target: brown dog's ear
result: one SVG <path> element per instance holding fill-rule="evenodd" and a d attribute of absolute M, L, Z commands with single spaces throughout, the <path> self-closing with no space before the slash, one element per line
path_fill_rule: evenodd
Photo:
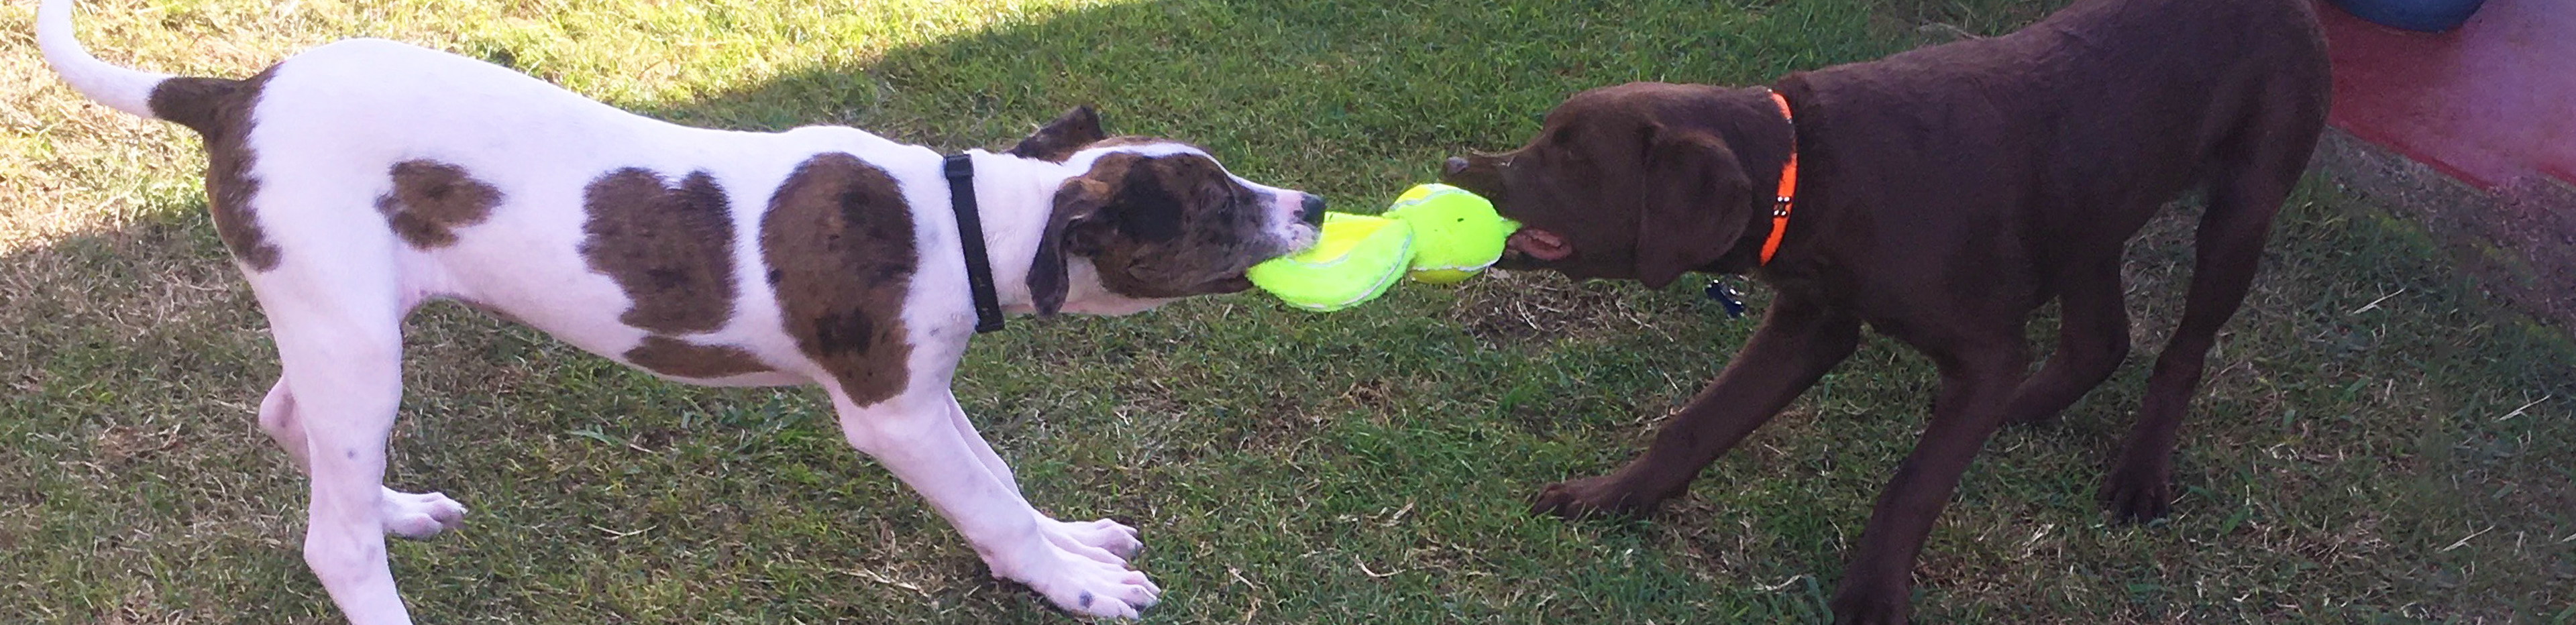
<path fill-rule="evenodd" d="M 1051 316 L 1060 311 L 1069 291 L 1068 254 L 1073 253 L 1091 253 L 1097 250 L 1071 249 L 1082 245 L 1068 246 L 1066 239 L 1072 231 L 1088 222 L 1113 197 L 1114 192 L 1107 183 L 1078 176 L 1066 182 L 1053 197 L 1051 215 L 1042 232 L 1038 248 L 1026 279 L 1036 314 L 1041 317 Z"/>
<path fill-rule="evenodd" d="M 1061 162 L 1083 147 L 1107 138 L 1097 115 L 1087 104 L 1070 110 L 1036 131 L 1005 152 L 1012 155 L 1053 162 Z"/>
<path fill-rule="evenodd" d="M 1742 234 L 1748 220 L 1741 209 L 1749 204 L 1749 184 L 1736 157 L 1723 141 L 1706 132 L 1686 129 L 1660 128 L 1649 138 L 1643 170 L 1635 256 L 1637 280 L 1652 288 L 1662 288 L 1685 272 L 1702 267 L 1721 257 Z"/>

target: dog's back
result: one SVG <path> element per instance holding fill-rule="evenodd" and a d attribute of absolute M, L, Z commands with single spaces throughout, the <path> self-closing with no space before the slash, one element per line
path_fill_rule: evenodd
<path fill-rule="evenodd" d="M 393 289 L 400 309 L 434 298 L 462 300 L 534 327 L 586 350 L 637 365 L 655 354 L 633 348 L 653 327 L 732 347 L 767 362 L 802 363 L 795 346 L 772 331 L 783 323 L 758 262 L 736 262 L 759 245 L 772 194 L 811 154 L 868 154 L 872 167 L 918 181 L 936 176 L 938 154 L 847 127 L 810 127 L 772 134 L 690 128 L 628 113 L 509 69 L 409 44 L 377 39 L 349 39 L 306 50 L 246 79 L 168 77 L 70 62 L 66 75 L 151 84 L 138 106 L 143 114 L 188 126 L 207 140 L 209 207 L 219 231 L 255 285 L 285 259 L 279 241 L 297 241 L 335 275 L 375 268 L 345 283 Z M 729 378 L 731 383 L 775 384 L 794 380 L 748 366 L 726 368 L 663 366 L 652 371 L 687 379 Z M 913 183 L 894 210 L 941 205 L 945 188 Z"/>
<path fill-rule="evenodd" d="M 1999 243 L 2037 248 L 2002 250 L 2012 260 L 2049 264 L 2077 251 L 2114 250 L 2164 202 L 2217 173 L 2295 178 L 2323 122 L 2329 88 L 2324 41 L 2306 0 L 2085 0 L 2013 34 L 1924 48 L 1881 59 L 1790 75 L 1780 87 L 1801 109 L 1798 122 L 1814 149 L 1801 157 L 1822 176 L 1839 169 L 1872 177 L 1872 184 L 1829 187 L 1820 193 L 1867 194 L 1843 199 L 1867 207 L 1897 233 L 1928 234 L 1903 226 L 1953 224 L 1969 228 L 1942 238 L 1979 245 L 1999 242 L 1978 232 L 2024 232 Z M 2266 144 L 2297 146 L 2297 155 L 2261 155 Z M 1909 219 L 1909 215 L 1978 215 L 1973 219 Z"/>

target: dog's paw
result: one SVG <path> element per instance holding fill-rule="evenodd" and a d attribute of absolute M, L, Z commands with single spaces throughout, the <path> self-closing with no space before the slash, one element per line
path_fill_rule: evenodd
<path fill-rule="evenodd" d="M 387 488 L 382 490 L 380 498 L 380 512 L 385 531 L 388 535 L 415 540 L 428 539 L 448 530 L 461 526 L 466 508 L 443 494 L 434 492 L 418 494 L 404 493 Z"/>
<path fill-rule="evenodd" d="M 1606 475 L 1555 483 L 1544 487 L 1533 502 L 1532 512 L 1572 519 L 1608 516 L 1637 516 L 1650 512 L 1659 501 L 1640 496 L 1614 480 L 1614 476 Z"/>
<path fill-rule="evenodd" d="M 1141 550 L 1142 545 L 1135 529 L 1112 520 L 1104 519 L 1086 522 L 1065 522 L 1040 514 L 1038 518 L 1039 531 L 1057 547 L 1099 562 L 1123 566 Z"/>
<path fill-rule="evenodd" d="M 1909 618 L 1908 591 L 1901 586 L 1892 588 L 1845 588 L 1838 591 L 1829 603 L 1835 625 L 1907 625 Z"/>
<path fill-rule="evenodd" d="M 2170 483 L 2169 470 L 2161 466 L 2139 467 L 2124 463 L 2107 476 L 2100 490 L 2100 500 L 2115 521 L 2142 524 L 2169 516 L 2174 495 Z"/>
<path fill-rule="evenodd" d="M 1157 602 L 1160 591 L 1142 572 L 1128 569 L 1121 565 L 1104 562 L 1049 545 L 1038 564 L 1021 575 L 1005 575 L 1030 587 L 1058 607 L 1071 613 L 1088 616 L 1128 619 L 1140 618 L 1142 610 Z"/>

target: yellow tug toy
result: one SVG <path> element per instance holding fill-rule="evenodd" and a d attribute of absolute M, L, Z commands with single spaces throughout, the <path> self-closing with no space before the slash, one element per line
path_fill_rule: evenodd
<path fill-rule="evenodd" d="M 1384 293 L 1402 275 L 1430 284 L 1454 284 L 1492 265 L 1501 256 L 1506 238 L 1520 225 L 1498 215 L 1489 200 L 1449 185 L 1425 184 L 1406 190 L 1381 216 L 1327 213 L 1317 243 L 1306 250 L 1253 266 L 1246 275 L 1256 286 L 1294 307 L 1321 312 L 1337 311 L 1365 303 Z"/>

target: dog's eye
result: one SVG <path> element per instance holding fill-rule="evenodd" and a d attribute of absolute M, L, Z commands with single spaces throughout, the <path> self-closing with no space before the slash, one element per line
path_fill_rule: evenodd
<path fill-rule="evenodd" d="M 1249 190 L 1239 185 L 1220 183 L 1213 188 L 1211 196 L 1214 200 L 1213 205 L 1220 207 L 1231 207 L 1250 203 L 1253 199 L 1250 195 Z"/>

